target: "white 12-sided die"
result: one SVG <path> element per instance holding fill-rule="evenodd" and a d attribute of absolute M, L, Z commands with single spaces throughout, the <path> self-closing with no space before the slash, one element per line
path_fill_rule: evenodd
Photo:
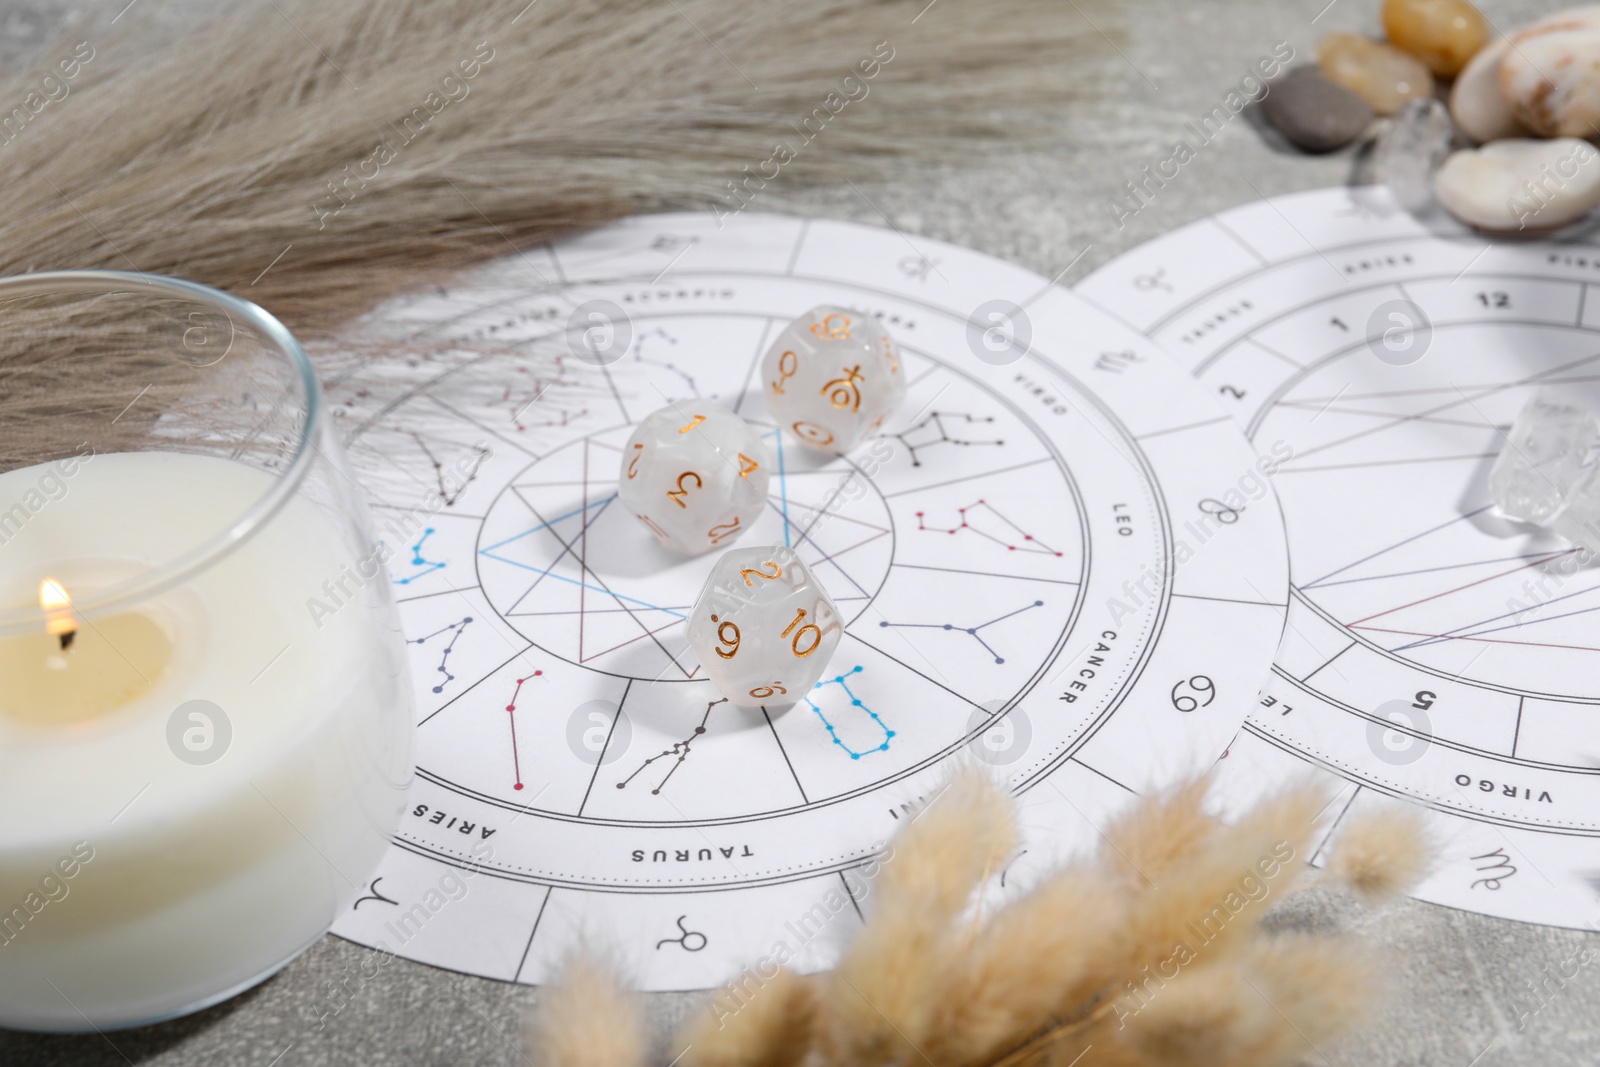
<path fill-rule="evenodd" d="M 651 414 L 638 425 L 624 448 L 618 478 L 618 497 L 664 546 L 685 554 L 699 554 L 728 543 L 742 534 L 766 505 L 770 465 L 766 449 L 754 429 L 738 416 L 715 402 L 697 399 L 674 403 Z"/>
<path fill-rule="evenodd" d="M 688 640 L 717 689 L 735 705 L 749 706 L 793 704 L 810 691 L 822 676 L 841 638 L 842 624 L 834 604 L 818 580 L 790 548 L 779 546 L 731 549 L 716 562 L 686 624 Z"/>
<path fill-rule="evenodd" d="M 770 412 L 782 428 L 793 433 L 805 444 L 829 452 L 846 453 L 866 439 L 907 395 L 906 375 L 898 351 L 885 329 L 871 315 L 825 304 L 812 309 L 786 326 L 766 353 L 762 363 L 763 391 Z"/>

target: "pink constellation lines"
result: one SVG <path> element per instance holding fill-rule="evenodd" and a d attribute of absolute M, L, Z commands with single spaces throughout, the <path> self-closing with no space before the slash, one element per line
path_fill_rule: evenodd
<path fill-rule="evenodd" d="M 542 675 L 542 670 L 535 670 L 531 675 L 516 679 L 516 686 L 513 694 L 505 709 L 508 714 L 511 742 L 511 749 L 513 757 L 515 782 L 513 788 L 520 791 L 525 788 L 520 773 L 520 760 L 517 741 L 515 719 L 516 703 L 525 682 Z"/>
<path fill-rule="evenodd" d="M 1063 553 L 1052 548 L 1028 533 L 985 500 L 980 499 L 974 503 L 958 509 L 959 524 L 950 528 L 927 526 L 924 511 L 915 512 L 919 523 L 919 530 L 936 533 L 957 534 L 964 530 L 1003 546 L 1009 550 L 1062 557 Z M 1010 535 L 1001 528 L 999 536 L 971 523 L 976 512 L 984 512 L 1010 530 Z M 984 523 L 980 516 L 979 523 L 994 526 L 992 522 Z"/>

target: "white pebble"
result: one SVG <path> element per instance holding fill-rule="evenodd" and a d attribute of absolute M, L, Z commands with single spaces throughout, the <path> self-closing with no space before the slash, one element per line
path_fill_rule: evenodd
<path fill-rule="evenodd" d="M 1450 110 L 1457 126 L 1464 135 L 1478 143 L 1513 137 L 1526 136 L 1528 132 L 1517 119 L 1501 91 L 1500 78 L 1500 64 L 1510 44 L 1510 39 L 1503 38 L 1486 46 L 1468 64 L 1455 81 L 1450 98 Z"/>
<path fill-rule="evenodd" d="M 1592 137 L 1600 125 L 1600 9 L 1590 7 L 1561 13 L 1542 20 L 1514 35 L 1499 67 L 1501 94 L 1522 125 L 1541 135 Z"/>
<path fill-rule="evenodd" d="M 1457 219 L 1476 228 L 1496 233 L 1533 235 L 1557 230 L 1581 219 L 1600 204 L 1600 152 L 1586 142 L 1570 138 L 1550 140 L 1507 139 L 1452 154 L 1435 177 L 1435 192 L 1441 204 Z"/>

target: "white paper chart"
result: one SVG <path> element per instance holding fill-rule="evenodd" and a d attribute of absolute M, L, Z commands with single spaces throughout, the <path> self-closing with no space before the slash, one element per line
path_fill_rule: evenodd
<path fill-rule="evenodd" d="M 1135 792 L 1210 764 L 1237 731 L 1281 635 L 1288 587 L 1281 517 L 1245 440 L 1217 403 L 1149 340 L 1036 275 L 966 250 L 874 228 L 771 216 L 741 216 L 719 229 L 708 214 L 641 217 L 497 264 L 462 284 L 383 309 L 362 332 L 415 355 L 381 362 L 328 388 L 382 536 L 394 538 L 389 569 L 412 657 L 418 707 L 417 774 L 395 848 L 336 933 L 434 965 L 503 980 L 539 983 L 580 936 L 615 948 L 642 989 L 710 988 L 782 946 L 798 967 L 824 967 L 859 924 L 869 884 L 858 871 L 958 763 L 989 763 L 1021 794 L 1028 843 L 996 882 L 1014 890 L 1066 852 L 1099 840 L 1096 828 Z M 636 420 L 672 401 L 719 400 L 759 428 L 773 463 L 769 507 L 736 545 L 789 544 L 828 587 L 848 625 L 824 680 L 790 706 L 743 710 L 720 699 L 685 644 L 683 623 L 714 559 L 671 556 L 615 498 L 622 448 Z M 911 392 L 878 434 L 846 459 L 809 452 L 769 421 L 758 360 L 787 319 L 823 302 L 879 317 L 900 344 Z"/>
<path fill-rule="evenodd" d="M 1559 925 L 1592 926 L 1600 917 L 1592 881 L 1600 871 L 1600 572 L 1566 541 L 1497 514 L 1486 478 L 1513 419 L 1536 388 L 1551 387 L 1600 408 L 1600 248 L 1584 243 L 1491 243 L 1447 225 L 1423 226 L 1373 189 L 1332 189 L 1256 202 L 1173 232 L 1106 265 L 1080 285 L 1077 292 L 1142 329 L 1174 353 L 1237 418 L 1261 453 L 1288 455 L 1274 476 L 1289 534 L 1293 591 L 1286 634 L 1269 684 L 1223 764 L 1223 784 L 1234 799 L 1248 798 L 1310 765 L 1342 778 L 1340 815 L 1395 796 L 1425 803 L 1443 846 L 1440 867 L 1416 894 L 1425 900 L 1500 916 Z"/>

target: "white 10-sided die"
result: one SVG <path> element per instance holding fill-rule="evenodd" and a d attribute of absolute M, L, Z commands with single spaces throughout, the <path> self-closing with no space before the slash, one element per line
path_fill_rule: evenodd
<path fill-rule="evenodd" d="M 883 326 L 868 314 L 825 304 L 812 309 L 786 326 L 766 353 L 762 363 L 763 394 L 777 423 L 809 446 L 833 453 L 846 453 L 866 439 L 907 395 L 906 375 L 898 351 Z"/>
<path fill-rule="evenodd" d="M 754 429 L 738 416 L 715 402 L 697 399 L 674 403 L 651 414 L 639 424 L 624 447 L 618 478 L 618 497 L 664 546 L 687 555 L 699 554 L 727 544 L 742 534 L 766 505 L 770 465 L 766 449 Z"/>
<path fill-rule="evenodd" d="M 725 553 L 715 564 L 687 622 L 688 643 L 723 696 L 738 706 L 787 705 L 798 701 L 818 683 L 841 638 L 842 626 L 836 607 L 822 585 L 790 548 L 776 546 L 734 549 Z"/>

